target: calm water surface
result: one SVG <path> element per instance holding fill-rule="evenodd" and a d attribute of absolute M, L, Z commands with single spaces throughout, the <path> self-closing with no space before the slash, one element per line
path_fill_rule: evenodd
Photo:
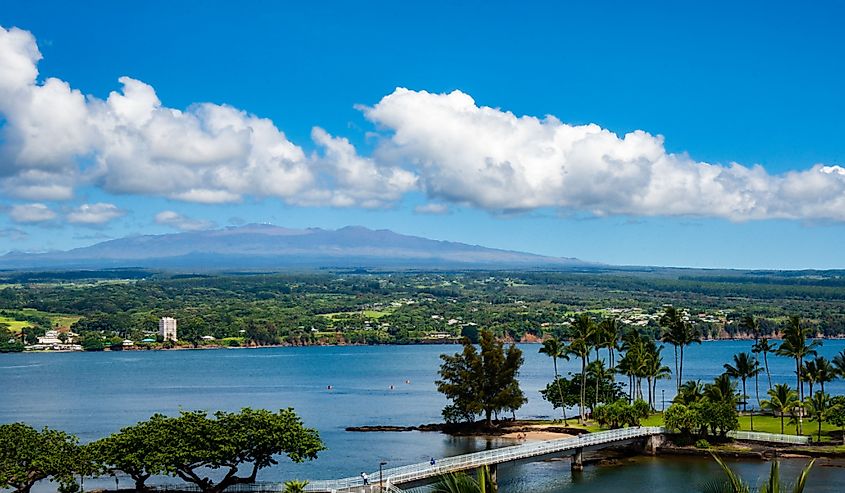
<path fill-rule="evenodd" d="M 245 407 L 276 409 L 293 406 L 308 426 L 317 428 L 328 448 L 317 461 L 299 465 L 285 461 L 261 473 L 260 480 L 284 480 L 294 478 L 325 479 L 356 475 L 363 470 L 374 470 L 382 459 L 395 466 L 510 444 L 506 441 L 451 437 L 436 433 L 345 433 L 346 426 L 382 424 L 411 425 L 440 421 L 440 410 L 446 402 L 434 387 L 441 352 L 456 353 L 458 346 L 384 346 L 242 349 L 234 350 L 40 354 L 30 353 L 0 355 L 0 422 L 24 421 L 35 426 L 49 425 L 76 434 L 86 443 L 157 413 L 176 414 L 179 409 L 236 410 Z M 568 461 L 540 462 L 502 466 L 500 476 L 503 492 L 573 492 L 618 491 L 667 492 L 692 487 L 720 474 L 710 461 L 695 459 L 659 459 L 639 458 L 611 467 L 588 467 L 582 475 L 571 477 Z M 537 353 L 538 345 L 524 345 L 525 363 L 519 379 L 529 401 L 518 417 L 550 417 L 555 413 L 537 392 L 551 380 L 551 360 Z M 684 378 L 710 380 L 735 353 L 750 349 L 750 341 L 718 341 L 688 348 Z M 810 492 L 845 491 L 845 471 L 833 462 L 817 467 L 812 476 Z M 795 383 L 790 360 L 770 356 L 773 381 Z M 751 479 L 766 473 L 768 463 L 741 463 L 736 467 Z M 830 358 L 845 347 L 845 341 L 826 341 L 820 353 Z M 675 395 L 670 380 L 658 385 L 658 407 L 664 390 L 667 403 Z M 804 462 L 794 459 L 783 464 L 785 475 L 798 470 Z M 845 383 L 839 381 L 827 386 L 830 392 L 845 393 Z M 563 362 L 561 372 L 576 371 L 579 362 Z M 672 348 L 666 348 L 665 364 L 672 366 Z"/>

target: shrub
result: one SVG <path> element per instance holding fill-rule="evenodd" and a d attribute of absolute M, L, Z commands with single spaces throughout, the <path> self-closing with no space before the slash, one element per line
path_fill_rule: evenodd
<path fill-rule="evenodd" d="M 710 443 L 705 439 L 700 439 L 695 442 L 695 447 L 701 449 L 706 449 L 710 448 Z"/>

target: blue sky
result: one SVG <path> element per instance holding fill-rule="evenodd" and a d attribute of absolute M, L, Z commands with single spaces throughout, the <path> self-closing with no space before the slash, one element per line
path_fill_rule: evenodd
<path fill-rule="evenodd" d="M 338 227 L 355 224 L 442 239 L 619 264 L 754 268 L 844 268 L 840 246 L 845 243 L 845 94 L 845 44 L 839 31 L 845 8 L 835 3 L 722 2 L 582 2 L 576 3 L 326 2 L 189 2 L 85 3 L 8 1 L 0 12 L 0 24 L 7 34 L 0 41 L 0 251 L 66 249 L 120 236 L 263 222 L 292 227 Z"/>

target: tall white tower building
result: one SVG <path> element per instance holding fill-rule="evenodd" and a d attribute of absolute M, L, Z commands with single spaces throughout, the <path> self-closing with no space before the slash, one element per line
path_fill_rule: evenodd
<path fill-rule="evenodd" d="M 167 317 L 162 317 L 159 322 L 159 333 L 162 337 L 164 341 L 170 341 L 177 342 L 177 321 L 175 318 Z"/>

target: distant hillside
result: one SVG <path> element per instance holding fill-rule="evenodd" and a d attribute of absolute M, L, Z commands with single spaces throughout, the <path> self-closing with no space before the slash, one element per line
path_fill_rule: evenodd
<path fill-rule="evenodd" d="M 389 230 L 376 230 L 355 226 L 332 230 L 316 228 L 296 229 L 254 224 L 217 230 L 125 237 L 67 251 L 33 254 L 13 252 L 0 258 L 0 268 L 7 269 L 137 267 L 222 269 L 243 268 L 251 269 L 303 267 L 432 268 L 560 268 L 589 265 L 577 259 L 550 257 L 398 234 Z"/>

